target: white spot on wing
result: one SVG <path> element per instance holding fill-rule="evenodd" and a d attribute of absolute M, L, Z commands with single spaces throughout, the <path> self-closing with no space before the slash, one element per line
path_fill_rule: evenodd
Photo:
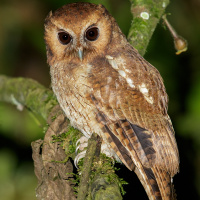
<path fill-rule="evenodd" d="M 125 68 L 124 69 L 126 72 L 131 73 L 131 71 L 129 69 Z"/>
<path fill-rule="evenodd" d="M 148 91 L 148 89 L 147 89 L 145 84 L 143 82 L 139 87 L 140 92 L 144 95 L 144 97 L 148 103 L 149 102 L 151 104 L 153 104 L 153 98 L 149 96 Z"/>
<path fill-rule="evenodd" d="M 126 80 L 129 85 L 131 88 L 135 88 L 135 84 L 134 86 L 132 79 L 128 78 Z"/>
<path fill-rule="evenodd" d="M 145 84 L 143 82 L 141 86 L 139 86 L 139 88 L 141 93 L 149 95 L 148 94 L 148 89 L 147 89 Z"/>
<path fill-rule="evenodd" d="M 108 59 L 109 64 L 115 69 L 118 70 L 116 69 L 120 69 L 119 68 L 116 62 L 112 59 Z"/>
<path fill-rule="evenodd" d="M 107 58 L 109 63 L 113 68 L 117 70 L 125 66 L 126 64 L 124 60 L 120 57 L 116 58 L 111 57 L 113 56 L 108 55 L 104 56 Z"/>
<path fill-rule="evenodd" d="M 118 72 L 121 76 L 125 78 L 126 77 L 126 73 L 122 70 L 119 70 Z"/>
<path fill-rule="evenodd" d="M 147 101 L 151 104 L 153 104 L 153 98 L 148 96 L 144 96 Z"/>
<path fill-rule="evenodd" d="M 119 78 L 121 77 L 125 78 L 127 82 L 131 88 L 135 88 L 135 85 L 133 84 L 133 80 L 127 76 L 129 75 L 127 74 L 131 73 L 131 70 L 130 70 L 126 68 L 126 64 L 124 60 L 120 57 L 114 59 L 112 56 L 108 55 L 106 55 L 106 59 L 107 58 L 109 63 L 112 67 L 114 69 L 117 71 L 118 71 L 119 75 L 120 75 Z"/>

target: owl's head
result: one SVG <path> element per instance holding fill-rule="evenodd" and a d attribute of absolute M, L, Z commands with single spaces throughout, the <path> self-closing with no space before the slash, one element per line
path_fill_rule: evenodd
<path fill-rule="evenodd" d="M 45 39 L 47 50 L 48 62 L 51 66 L 56 59 L 57 63 L 58 61 L 73 60 L 79 59 L 83 62 L 89 59 L 92 54 L 96 54 L 100 55 L 104 53 L 115 36 L 116 38 L 121 32 L 119 29 L 117 24 L 112 16 L 107 11 L 104 6 L 88 3 L 71 3 L 73 4 L 68 4 L 58 9 L 54 13 L 50 12 L 45 21 Z"/>

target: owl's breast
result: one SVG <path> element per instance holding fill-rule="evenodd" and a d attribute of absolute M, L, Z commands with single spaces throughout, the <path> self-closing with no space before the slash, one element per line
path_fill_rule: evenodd
<path fill-rule="evenodd" d="M 64 66 L 66 65 L 51 68 L 52 88 L 54 92 L 61 107 L 70 121 L 73 127 L 77 128 L 87 136 L 94 132 L 95 123 L 94 125 L 95 119 L 95 108 L 88 98 L 92 92 L 92 88 L 91 84 L 89 80 L 91 66 L 89 65 L 69 66 Z"/>

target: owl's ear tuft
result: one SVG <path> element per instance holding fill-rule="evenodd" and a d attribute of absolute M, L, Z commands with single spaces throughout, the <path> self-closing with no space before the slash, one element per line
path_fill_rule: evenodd
<path fill-rule="evenodd" d="M 98 4 L 97 8 L 99 9 L 106 18 L 108 17 L 112 17 L 111 16 L 109 12 L 106 8 L 107 7 L 103 7 L 105 6 L 101 4 Z"/>
<path fill-rule="evenodd" d="M 53 14 L 51 10 L 48 15 L 47 16 L 47 17 L 51 17 Z"/>
<path fill-rule="evenodd" d="M 52 11 L 50 11 L 45 19 L 44 25 L 46 26 L 49 22 L 53 14 Z"/>
<path fill-rule="evenodd" d="M 100 9 L 105 9 L 105 8 L 102 4 L 98 4 L 97 8 Z"/>
<path fill-rule="evenodd" d="M 108 10 L 103 6 L 105 5 L 99 4 L 98 3 L 97 9 L 101 10 L 103 14 L 104 13 L 108 14 L 109 13 Z"/>
<path fill-rule="evenodd" d="M 107 11 L 106 7 L 104 6 L 105 5 L 99 4 L 97 5 L 97 9 L 104 11 L 104 12 Z"/>
<path fill-rule="evenodd" d="M 50 11 L 47 16 L 46 19 L 48 19 L 52 17 L 53 13 L 54 12 Z"/>

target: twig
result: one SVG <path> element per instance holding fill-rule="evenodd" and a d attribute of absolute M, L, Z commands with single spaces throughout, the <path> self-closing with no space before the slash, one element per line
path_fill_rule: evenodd
<path fill-rule="evenodd" d="M 166 17 L 166 14 L 162 16 L 162 20 L 163 18 L 164 23 L 167 27 L 171 34 L 174 40 L 174 46 L 177 52 L 176 51 L 176 55 L 178 55 L 182 53 L 183 52 L 187 51 L 187 46 L 188 46 L 187 42 L 184 38 L 177 34 L 177 33 L 170 23 L 169 22 Z"/>

